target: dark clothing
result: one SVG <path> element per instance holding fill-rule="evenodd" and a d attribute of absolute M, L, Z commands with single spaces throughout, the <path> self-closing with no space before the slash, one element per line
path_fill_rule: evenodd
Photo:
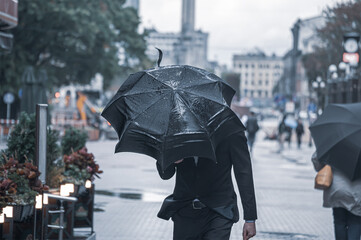
<path fill-rule="evenodd" d="M 247 133 L 248 144 L 250 147 L 250 151 L 252 152 L 254 141 L 255 143 L 256 133 L 259 129 L 259 127 L 258 122 L 256 117 L 252 116 L 250 116 L 247 121 L 246 123 L 246 127 Z"/>
<path fill-rule="evenodd" d="M 333 208 L 334 223 L 335 235 L 335 239 L 338 240 L 360 240 L 361 236 L 361 216 L 359 216 L 355 215 L 343 208 Z"/>
<path fill-rule="evenodd" d="M 179 209 L 192 200 L 197 198 L 208 207 L 233 222 L 239 221 L 239 214 L 237 206 L 237 199 L 232 181 L 231 170 L 233 165 L 236 180 L 241 197 L 244 215 L 244 220 L 253 220 L 257 219 L 256 206 L 251 162 L 247 145 L 247 141 L 244 132 L 240 131 L 230 136 L 217 147 L 216 151 L 217 163 L 209 159 L 199 157 L 197 166 L 193 158 L 185 158 L 183 162 L 171 166 L 164 171 L 162 171 L 160 166 L 157 162 L 157 169 L 162 179 L 170 179 L 177 171 L 176 178 L 176 182 L 173 195 L 165 200 L 160 212 L 158 213 L 158 217 L 168 220 Z"/>
<path fill-rule="evenodd" d="M 179 210 L 172 218 L 174 225 L 174 233 L 173 231 L 174 240 L 225 240 L 229 239 L 233 223 L 234 222 L 218 214 L 207 207 L 202 209 L 196 210 L 189 204 L 189 205 Z"/>
<path fill-rule="evenodd" d="M 299 149 L 301 145 L 302 136 L 304 133 L 304 127 L 302 123 L 303 122 L 298 122 L 296 129 L 295 129 L 297 137 L 297 142 Z"/>
<path fill-rule="evenodd" d="M 246 124 L 246 129 L 249 134 L 255 134 L 259 129 L 259 127 L 258 122 L 256 117 L 252 116 L 250 116 L 247 121 Z"/>

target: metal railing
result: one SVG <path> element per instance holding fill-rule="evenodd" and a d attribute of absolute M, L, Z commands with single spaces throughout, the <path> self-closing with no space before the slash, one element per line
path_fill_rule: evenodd
<path fill-rule="evenodd" d="M 48 224 L 47 227 L 50 228 L 55 229 L 59 229 L 59 234 L 58 239 L 61 240 L 63 239 L 64 223 L 64 216 L 65 212 L 64 205 L 64 201 L 67 202 L 76 202 L 78 199 L 75 197 L 67 197 L 51 194 L 46 194 L 48 198 L 55 199 L 60 201 L 60 206 L 59 210 L 49 210 L 48 213 L 51 214 L 59 214 L 60 216 L 59 221 L 59 225 L 54 225 Z"/>

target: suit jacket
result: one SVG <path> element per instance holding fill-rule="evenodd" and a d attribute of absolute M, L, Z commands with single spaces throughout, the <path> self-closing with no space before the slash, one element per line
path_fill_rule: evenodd
<path fill-rule="evenodd" d="M 162 179 L 170 179 L 176 172 L 176 181 L 173 194 L 165 199 L 158 215 L 158 217 L 168 220 L 177 210 L 189 203 L 194 199 L 197 198 L 208 207 L 237 223 L 239 219 L 239 214 L 237 206 L 237 198 L 232 181 L 231 169 L 233 168 L 241 199 L 245 220 L 253 220 L 257 219 L 256 206 L 251 162 L 246 139 L 244 131 L 240 131 L 228 137 L 217 146 L 216 153 L 217 163 L 209 159 L 199 157 L 197 166 L 193 158 L 185 158 L 183 162 L 172 165 L 163 172 L 160 166 L 157 162 L 157 167 L 159 174 Z"/>

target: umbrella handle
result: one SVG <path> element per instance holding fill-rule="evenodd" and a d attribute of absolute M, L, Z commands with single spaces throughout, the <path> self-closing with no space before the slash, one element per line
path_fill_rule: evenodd
<path fill-rule="evenodd" d="M 159 52 L 159 56 L 157 62 L 157 66 L 160 67 L 160 64 L 162 60 L 163 54 L 162 50 L 158 49 L 160 48 L 155 47 L 158 51 Z"/>

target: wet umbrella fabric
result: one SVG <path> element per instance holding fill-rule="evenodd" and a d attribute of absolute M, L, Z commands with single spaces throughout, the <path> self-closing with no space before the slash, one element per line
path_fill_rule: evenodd
<path fill-rule="evenodd" d="M 195 156 L 205 157 L 216 161 L 215 150 L 221 140 L 238 130 L 244 130 L 244 127 L 238 118 L 229 107 L 235 91 L 219 77 L 204 70 L 189 66 L 168 66 L 144 71 L 133 74 L 125 81 L 111 101 L 107 105 L 102 113 L 103 117 L 109 121 L 118 134 L 119 140 L 115 152 L 133 152 L 146 154 L 156 159 L 164 169 L 176 161 L 184 157 Z"/>
<path fill-rule="evenodd" d="M 361 177 L 361 130 L 361 103 L 355 103 L 351 104 L 329 104 L 322 115 L 309 127 L 316 146 L 318 156 L 320 156 L 320 160 L 333 166 L 341 171 L 352 180 Z"/>

